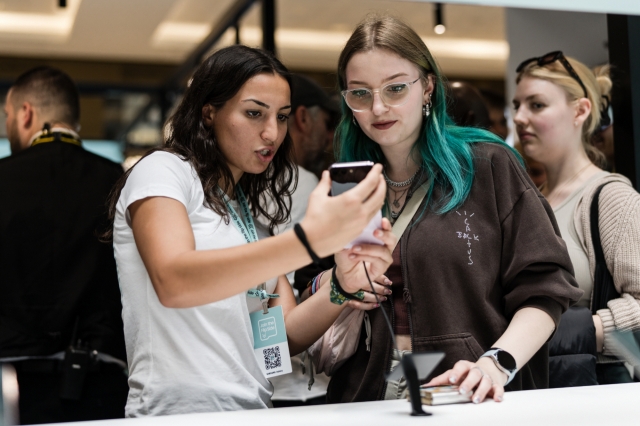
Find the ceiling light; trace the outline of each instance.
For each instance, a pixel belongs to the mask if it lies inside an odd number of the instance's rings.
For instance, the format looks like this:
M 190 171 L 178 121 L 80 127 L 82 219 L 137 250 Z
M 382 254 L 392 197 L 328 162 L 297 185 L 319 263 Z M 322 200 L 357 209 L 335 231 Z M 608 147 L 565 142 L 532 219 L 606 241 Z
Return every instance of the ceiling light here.
M 0 12 L 0 35 L 9 35 L 13 37 L 17 35 L 21 37 L 36 38 L 50 42 L 63 42 L 68 39 L 72 31 L 76 16 L 82 0 L 65 0 L 66 7 L 57 9 L 50 13 L 7 12 Z
M 443 7 L 441 3 L 435 3 L 434 13 L 435 17 L 435 21 L 434 32 L 439 35 L 444 34 L 446 30 L 446 28 L 443 21 Z
M 503 40 L 494 40 L 459 38 L 432 37 L 423 37 L 423 40 L 433 55 L 438 58 L 467 59 L 489 61 L 506 61 L 509 56 L 509 44 Z M 276 41 L 279 49 L 319 52 L 327 52 L 333 54 L 337 57 L 352 33 L 343 31 L 326 31 L 280 28 L 276 30 Z M 207 24 L 166 22 L 161 24 L 155 32 L 152 44 L 157 48 L 175 48 L 182 42 L 182 46 L 192 47 L 203 40 L 211 29 Z M 240 27 L 240 33 L 243 44 L 250 46 L 260 46 L 262 38 L 262 29 L 257 26 L 245 26 Z M 235 41 L 235 30 L 231 27 L 216 45 L 216 48 L 232 45 Z

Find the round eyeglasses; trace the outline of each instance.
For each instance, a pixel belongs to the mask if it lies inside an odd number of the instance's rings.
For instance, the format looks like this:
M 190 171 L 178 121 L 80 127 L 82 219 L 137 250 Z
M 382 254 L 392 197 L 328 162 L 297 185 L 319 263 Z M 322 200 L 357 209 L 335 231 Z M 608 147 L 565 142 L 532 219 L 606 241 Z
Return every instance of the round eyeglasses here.
M 398 82 L 390 83 L 378 89 L 359 88 L 340 91 L 350 109 L 355 112 L 361 112 L 369 109 L 373 106 L 374 93 L 379 93 L 380 98 L 384 104 L 390 107 L 395 107 L 403 105 L 408 101 L 408 96 L 412 85 L 417 82 L 420 78 L 410 82 Z

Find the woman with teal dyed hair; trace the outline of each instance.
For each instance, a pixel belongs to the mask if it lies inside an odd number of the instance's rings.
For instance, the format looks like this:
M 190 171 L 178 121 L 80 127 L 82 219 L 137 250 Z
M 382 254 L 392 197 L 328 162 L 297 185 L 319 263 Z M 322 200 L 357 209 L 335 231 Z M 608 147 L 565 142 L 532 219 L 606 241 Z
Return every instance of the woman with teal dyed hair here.
M 393 254 L 393 264 L 379 281 L 392 280 L 392 292 L 381 306 L 392 319 L 397 348 L 393 348 L 392 339 L 380 309 L 370 310 L 354 353 L 334 373 L 328 391 L 329 402 L 341 402 L 399 398 L 404 396 L 404 380 L 385 383 L 385 374 L 396 366 L 403 353 L 439 350 L 447 355 L 430 378 L 430 385 L 459 385 L 460 393 L 468 393 L 476 404 L 488 397 L 501 402 L 505 391 L 548 387 L 548 357 L 546 344 L 563 312 L 581 297 L 572 274 L 571 262 L 550 208 L 529 178 L 517 154 L 494 135 L 483 129 L 456 127 L 446 113 L 446 94 L 438 66 L 420 37 L 409 27 L 394 17 L 372 15 L 358 25 L 341 54 L 338 71 L 344 113 L 336 134 L 335 143 L 338 161 L 372 160 L 383 164 L 388 189 L 385 212 L 393 223 L 409 222 Z M 348 258 L 335 256 L 340 269 L 349 271 Z M 418 208 L 410 209 L 422 197 Z M 347 281 L 356 278 L 336 276 Z

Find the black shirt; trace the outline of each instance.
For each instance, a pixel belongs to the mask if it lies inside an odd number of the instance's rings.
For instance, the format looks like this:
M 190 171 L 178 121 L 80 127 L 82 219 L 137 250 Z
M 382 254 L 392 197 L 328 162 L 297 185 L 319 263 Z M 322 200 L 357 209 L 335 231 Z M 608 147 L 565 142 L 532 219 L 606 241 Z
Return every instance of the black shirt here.
M 107 196 L 122 173 L 121 166 L 69 143 L 52 142 L 39 144 L 0 161 L 0 358 L 19 356 L 49 355 L 63 350 L 70 344 L 74 325 L 78 319 L 78 337 L 91 348 L 125 360 L 120 294 L 112 245 L 99 242 L 97 234 L 107 227 Z

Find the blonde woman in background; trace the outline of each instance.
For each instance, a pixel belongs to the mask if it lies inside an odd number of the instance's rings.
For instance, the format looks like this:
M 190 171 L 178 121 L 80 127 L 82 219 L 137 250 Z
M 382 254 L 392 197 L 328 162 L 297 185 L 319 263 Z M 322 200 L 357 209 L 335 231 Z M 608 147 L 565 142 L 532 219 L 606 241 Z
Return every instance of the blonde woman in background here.
M 526 155 L 543 164 L 547 172 L 547 180 L 541 191 L 553 209 L 572 261 L 577 281 L 584 294 L 577 306 L 591 308 L 595 263 L 595 257 L 590 228 L 590 206 L 596 190 L 605 183 L 599 198 L 599 230 L 607 268 L 611 274 L 620 297 L 609 301 L 607 307 L 587 316 L 584 332 L 593 334 L 594 328 L 598 363 L 597 376 L 599 384 L 630 381 L 630 377 L 624 366 L 613 357 L 608 343 L 612 330 L 640 329 L 640 196 L 624 176 L 603 171 L 604 156 L 588 142 L 601 121 L 602 93 L 610 90 L 611 82 L 607 76 L 596 77 L 585 65 L 558 52 L 552 53 L 525 61 L 517 69 L 517 86 L 514 100 L 516 129 Z M 563 372 L 569 372 L 573 366 L 568 363 L 562 366 Z M 551 386 L 555 385 L 553 367 L 550 372 Z M 573 385 L 570 381 L 555 384 L 560 386 Z

